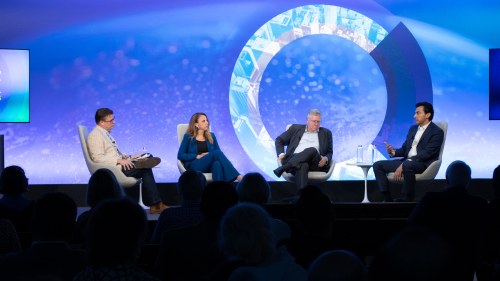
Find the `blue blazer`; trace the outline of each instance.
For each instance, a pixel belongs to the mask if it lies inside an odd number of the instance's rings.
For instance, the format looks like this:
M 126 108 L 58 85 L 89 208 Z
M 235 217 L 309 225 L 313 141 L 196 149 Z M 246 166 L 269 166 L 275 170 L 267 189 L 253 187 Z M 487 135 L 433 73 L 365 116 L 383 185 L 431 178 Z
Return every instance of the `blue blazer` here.
M 197 142 L 196 138 L 191 136 L 190 134 L 184 134 L 178 153 L 177 158 L 183 162 L 185 168 L 188 169 L 192 161 L 196 160 L 196 156 L 198 155 Z M 216 150 L 220 150 L 217 140 L 214 133 L 211 133 L 213 140 L 213 145 L 207 139 L 206 141 L 209 153 Z
M 430 165 L 433 161 L 438 159 L 440 150 L 443 142 L 444 137 L 444 133 L 442 129 L 438 126 L 432 122 L 431 122 L 423 134 L 417 146 L 417 155 L 412 157 L 411 156 L 412 161 L 416 161 L 424 163 L 426 167 Z M 404 159 L 408 158 L 408 154 L 411 149 L 412 143 L 418 129 L 418 125 L 413 125 L 409 130 L 406 139 L 401 148 L 397 149 L 395 153 L 394 157 L 403 157 Z

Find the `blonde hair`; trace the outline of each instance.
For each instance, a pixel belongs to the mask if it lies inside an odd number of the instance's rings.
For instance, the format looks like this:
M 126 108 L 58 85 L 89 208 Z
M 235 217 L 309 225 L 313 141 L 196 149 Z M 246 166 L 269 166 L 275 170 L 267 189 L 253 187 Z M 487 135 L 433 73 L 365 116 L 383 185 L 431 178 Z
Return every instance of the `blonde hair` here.
M 210 123 L 206 114 L 201 112 L 197 112 L 191 116 L 188 127 L 186 133 L 192 136 L 191 138 L 195 138 L 197 134 L 198 129 L 195 125 L 198 121 L 198 120 L 201 116 L 205 116 L 207 118 L 207 122 L 210 124 Z M 213 140 L 212 136 L 210 132 L 210 125 L 204 133 L 204 137 L 211 143 L 209 144 L 213 144 Z

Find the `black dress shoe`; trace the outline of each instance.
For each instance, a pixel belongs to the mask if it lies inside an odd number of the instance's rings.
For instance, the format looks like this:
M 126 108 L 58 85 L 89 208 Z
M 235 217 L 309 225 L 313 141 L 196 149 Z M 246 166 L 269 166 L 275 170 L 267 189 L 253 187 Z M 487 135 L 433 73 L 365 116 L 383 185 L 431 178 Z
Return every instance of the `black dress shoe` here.
M 134 162 L 134 164 L 135 168 L 140 169 L 144 169 L 152 168 L 158 165 L 161 161 L 161 159 L 157 157 L 148 157 L 150 158 L 141 159 Z
M 278 178 L 282 176 L 281 175 L 285 172 L 285 169 L 282 167 L 278 167 L 277 169 L 273 170 L 273 172 Z

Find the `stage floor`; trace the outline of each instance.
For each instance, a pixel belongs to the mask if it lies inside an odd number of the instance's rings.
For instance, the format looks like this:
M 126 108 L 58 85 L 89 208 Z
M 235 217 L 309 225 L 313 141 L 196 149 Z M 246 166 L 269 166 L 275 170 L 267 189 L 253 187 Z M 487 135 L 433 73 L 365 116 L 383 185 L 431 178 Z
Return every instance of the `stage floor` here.
M 330 198 L 333 203 L 359 203 L 363 201 L 364 195 L 364 181 L 329 181 L 317 185 Z M 86 207 L 86 185 L 82 184 L 66 185 L 54 184 L 52 185 L 31 185 L 27 196 L 33 199 L 37 199 L 47 192 L 62 192 L 68 194 L 76 202 L 78 207 Z M 272 197 L 271 203 L 276 204 L 289 204 L 296 194 L 295 187 L 292 183 L 284 182 L 270 182 Z M 473 194 L 489 200 L 493 198 L 493 191 L 491 185 L 491 179 L 473 179 L 469 187 L 469 192 Z M 179 204 L 179 197 L 177 192 L 176 183 L 158 183 L 160 194 L 164 203 L 168 205 L 175 205 Z M 445 180 L 436 180 L 427 186 L 416 189 L 416 194 L 417 202 L 427 191 L 442 190 L 446 184 Z M 376 187 L 376 182 L 372 180 L 368 182 L 367 192 L 369 201 L 375 203 L 383 201 L 383 197 Z M 133 197 L 137 198 L 138 194 L 138 188 L 127 189 L 127 194 Z M 397 197 L 401 189 L 400 185 L 391 186 L 392 194 Z

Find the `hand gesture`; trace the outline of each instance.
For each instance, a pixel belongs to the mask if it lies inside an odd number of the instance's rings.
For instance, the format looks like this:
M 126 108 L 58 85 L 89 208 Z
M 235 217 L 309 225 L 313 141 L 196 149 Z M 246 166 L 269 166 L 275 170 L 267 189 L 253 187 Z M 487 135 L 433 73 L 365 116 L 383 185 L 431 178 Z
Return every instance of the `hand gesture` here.
M 318 164 L 318 167 L 322 168 L 323 167 L 327 164 L 327 157 L 325 156 L 321 156 L 321 159 Z
M 392 156 L 392 154 L 393 156 L 395 152 L 395 148 L 391 145 L 385 141 L 384 142 L 384 143 L 386 147 L 387 152 Z

